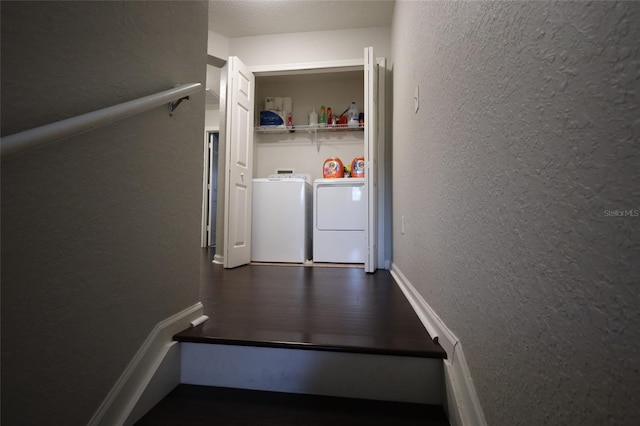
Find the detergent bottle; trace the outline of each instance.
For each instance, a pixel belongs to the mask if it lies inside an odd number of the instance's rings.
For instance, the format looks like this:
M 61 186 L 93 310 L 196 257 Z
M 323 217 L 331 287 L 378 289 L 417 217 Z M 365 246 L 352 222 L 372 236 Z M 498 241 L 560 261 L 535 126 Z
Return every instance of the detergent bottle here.
M 344 166 L 341 160 L 337 157 L 331 157 L 326 159 L 323 165 L 323 178 L 327 179 L 328 178 L 342 178 L 344 174 Z

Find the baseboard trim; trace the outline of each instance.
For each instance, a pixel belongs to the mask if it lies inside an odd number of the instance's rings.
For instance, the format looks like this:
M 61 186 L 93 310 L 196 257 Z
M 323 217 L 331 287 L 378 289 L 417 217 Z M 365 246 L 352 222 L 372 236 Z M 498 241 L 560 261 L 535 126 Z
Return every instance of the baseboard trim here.
M 165 353 L 162 359 L 146 387 L 131 410 L 126 419 L 123 426 L 132 426 L 160 401 L 172 390 L 180 383 L 181 344 L 177 341 L 173 341 L 165 345 Z
M 214 254 L 214 257 L 212 263 L 217 264 L 224 264 L 224 258 L 222 255 Z
M 461 346 L 458 344 L 455 348 L 455 361 L 444 360 L 445 368 L 445 385 L 446 393 L 445 398 L 447 402 L 445 406 L 452 426 L 459 426 L 472 425 L 485 426 L 487 425 L 482 408 L 480 405 L 464 355 Z
M 158 323 L 150 333 L 89 422 L 88 426 L 115 425 L 124 425 L 127 421 L 134 409 L 142 410 L 138 403 L 147 389 L 147 395 L 162 394 L 160 398 L 178 384 L 170 380 L 156 380 L 155 382 L 159 388 L 151 393 L 147 388 L 158 371 L 166 372 L 167 365 L 179 366 L 179 351 L 178 355 L 178 362 L 165 363 L 166 356 L 175 357 L 179 346 L 174 347 L 172 339 L 175 334 L 189 327 L 189 323 L 202 315 L 203 305 L 199 302 L 194 305 L 181 311 Z M 159 401 L 154 401 L 150 398 L 145 398 L 147 404 L 155 405 Z
M 429 305 L 406 277 L 393 262 L 390 273 L 403 292 L 431 337 L 439 343 L 447 353 L 447 358 L 444 362 L 444 374 L 446 394 L 446 403 L 445 408 L 452 426 L 474 425 L 483 426 L 487 425 L 462 349 L 461 343 L 458 339 Z

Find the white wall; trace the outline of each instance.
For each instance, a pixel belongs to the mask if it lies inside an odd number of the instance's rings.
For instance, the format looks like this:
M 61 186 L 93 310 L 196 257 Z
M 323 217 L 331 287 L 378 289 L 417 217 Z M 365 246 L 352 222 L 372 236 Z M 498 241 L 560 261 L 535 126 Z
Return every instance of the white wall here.
M 230 43 L 230 39 L 217 33 L 213 31 L 209 30 L 208 32 L 207 47 L 207 54 L 220 59 L 226 60 L 230 55 L 229 51 Z
M 272 65 L 352 59 L 363 58 L 363 48 L 373 46 L 377 57 L 390 57 L 390 27 L 373 27 L 368 28 L 314 32 L 290 33 L 248 37 L 232 38 L 229 45 L 230 55 L 237 56 L 248 66 Z
M 206 70 L 207 68 L 206 77 L 206 88 L 218 94 L 220 90 L 220 68 L 211 65 L 207 65 Z
M 157 323 L 196 303 L 199 297 L 200 226 L 204 92 L 194 94 L 170 116 L 164 107 L 2 161 L 2 423 L 9 425 L 85 425 Z M 1 2 L 2 11 L 2 135 L 9 134 L 165 90 L 184 83 L 205 82 L 207 2 Z
M 276 135 L 263 135 L 263 142 L 257 143 L 255 155 L 261 157 L 256 162 L 255 177 L 267 177 L 280 168 L 294 168 L 296 173 L 305 173 L 310 174 L 313 180 L 323 178 L 322 169 L 325 160 L 330 157 L 339 157 L 345 166 L 350 165 L 354 158 L 364 156 L 363 147 L 364 142 L 362 136 L 364 132 L 359 132 L 359 137 L 352 137 L 347 134 L 343 140 L 342 135 L 324 134 L 319 133 L 320 143 L 319 151 L 313 134 L 282 140 L 276 140 Z
M 210 65 L 206 65 L 206 89 L 210 95 L 207 96 L 213 96 L 212 93 L 219 96 L 220 90 L 220 68 Z M 219 130 L 219 104 L 214 104 L 206 101 L 205 110 L 205 130 Z M 211 37 L 209 41 L 211 43 Z
M 205 108 L 205 130 L 210 131 L 218 131 L 220 127 L 220 113 L 219 109 L 213 108 Z
M 640 281 L 638 240 L 640 220 L 634 213 L 640 208 L 640 138 L 638 84 L 640 57 L 640 3 L 630 2 L 429 2 L 397 1 L 392 32 L 394 101 L 393 160 L 394 262 L 461 341 L 488 425 L 635 424 L 640 416 L 639 370 L 640 342 Z M 420 86 L 421 105 L 417 115 L 413 109 L 413 93 Z M 616 217 L 606 211 L 631 211 L 631 216 Z M 401 232 L 401 217 L 405 217 L 406 233 Z

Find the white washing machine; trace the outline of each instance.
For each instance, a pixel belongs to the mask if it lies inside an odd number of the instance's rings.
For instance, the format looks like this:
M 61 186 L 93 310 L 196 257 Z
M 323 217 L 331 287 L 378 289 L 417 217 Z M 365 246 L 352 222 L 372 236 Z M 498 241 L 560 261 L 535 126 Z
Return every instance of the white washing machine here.
M 364 178 L 336 178 L 332 179 L 318 179 L 314 181 L 313 245 L 313 262 L 350 263 L 365 263 L 367 248 L 366 235 L 367 213 L 367 195 L 365 188 Z
M 277 262 L 302 263 L 312 258 L 311 250 L 312 224 L 311 216 L 312 204 L 312 189 L 310 175 L 295 174 L 273 175 L 268 178 L 259 178 L 253 179 L 251 249 L 251 260 L 258 262 Z

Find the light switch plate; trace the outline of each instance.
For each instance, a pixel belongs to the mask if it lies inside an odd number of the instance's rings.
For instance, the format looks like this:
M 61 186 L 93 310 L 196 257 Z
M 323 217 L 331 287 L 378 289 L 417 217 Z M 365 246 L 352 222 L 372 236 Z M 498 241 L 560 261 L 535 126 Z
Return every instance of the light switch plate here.
M 414 103 L 415 111 L 417 114 L 419 107 L 419 86 L 416 86 L 414 97 Z

